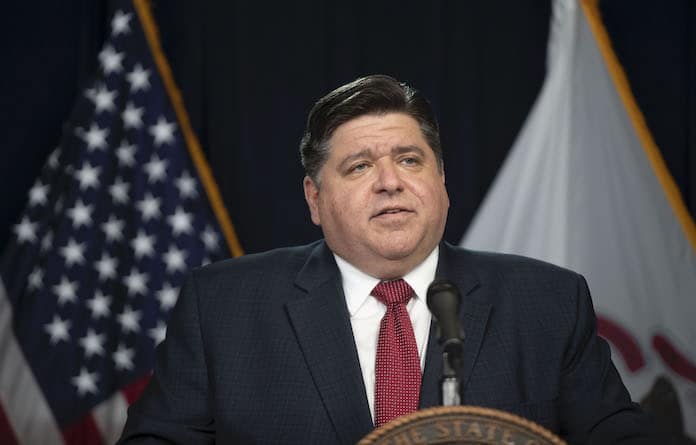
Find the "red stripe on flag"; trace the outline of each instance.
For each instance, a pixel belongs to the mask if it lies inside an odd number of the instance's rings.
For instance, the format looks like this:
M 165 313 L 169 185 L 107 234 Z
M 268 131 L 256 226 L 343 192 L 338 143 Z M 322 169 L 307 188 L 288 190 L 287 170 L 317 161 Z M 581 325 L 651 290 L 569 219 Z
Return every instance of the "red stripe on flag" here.
M 136 401 L 140 396 L 150 379 L 151 374 L 149 373 L 125 387 L 121 390 L 125 397 L 129 405 Z
M 688 357 L 676 348 L 665 336 L 658 334 L 653 337 L 652 343 L 654 348 L 659 354 L 662 359 L 672 371 L 681 376 L 695 383 L 696 383 L 696 365 L 690 361 Z
M 101 434 L 94 419 L 91 414 L 89 414 L 68 427 L 62 430 L 63 437 L 66 445 L 103 445 L 103 440 Z
M 631 372 L 635 372 L 640 369 L 645 365 L 645 359 L 638 343 L 632 335 L 625 329 L 617 323 L 605 317 L 597 315 L 598 334 L 603 337 L 612 344 L 621 355 L 628 368 Z
M 15 433 L 6 416 L 2 405 L 0 405 L 0 443 L 7 445 L 18 445 L 18 441 L 16 437 Z

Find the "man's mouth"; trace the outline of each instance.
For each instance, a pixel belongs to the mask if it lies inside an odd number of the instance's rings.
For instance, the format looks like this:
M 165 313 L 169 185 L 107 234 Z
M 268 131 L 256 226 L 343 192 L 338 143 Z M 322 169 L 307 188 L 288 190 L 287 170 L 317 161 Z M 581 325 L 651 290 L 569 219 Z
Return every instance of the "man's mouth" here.
M 378 217 L 386 215 L 393 215 L 405 213 L 410 213 L 410 210 L 403 208 L 396 207 L 394 208 L 386 208 L 381 210 L 373 216 Z

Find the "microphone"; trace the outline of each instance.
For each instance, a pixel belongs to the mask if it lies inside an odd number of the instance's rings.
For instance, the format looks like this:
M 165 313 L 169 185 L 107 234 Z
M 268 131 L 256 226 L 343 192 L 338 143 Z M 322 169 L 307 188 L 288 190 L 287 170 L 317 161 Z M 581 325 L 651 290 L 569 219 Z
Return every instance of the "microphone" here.
M 437 321 L 439 329 L 438 333 L 440 342 L 452 363 L 455 370 L 461 365 L 462 345 L 464 334 L 461 329 L 459 319 L 459 310 L 461 298 L 459 291 L 452 282 L 444 280 L 435 280 L 429 287 L 427 291 L 427 304 L 431 312 Z
M 458 372 L 462 363 L 462 354 L 464 335 L 459 322 L 459 310 L 461 299 L 459 291 L 452 282 L 444 280 L 436 280 L 428 286 L 426 302 L 438 325 L 438 337 L 443 349 L 442 396 L 443 406 L 454 406 L 460 404 L 459 383 Z

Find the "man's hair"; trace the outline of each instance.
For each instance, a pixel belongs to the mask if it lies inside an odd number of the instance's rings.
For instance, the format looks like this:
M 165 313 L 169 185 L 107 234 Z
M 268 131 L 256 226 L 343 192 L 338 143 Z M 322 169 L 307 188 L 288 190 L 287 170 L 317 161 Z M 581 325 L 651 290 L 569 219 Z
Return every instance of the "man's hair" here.
M 340 87 L 318 100 L 309 114 L 305 131 L 300 144 L 301 160 L 306 173 L 318 186 L 320 170 L 328 158 L 330 150 L 329 141 L 336 129 L 341 125 L 355 118 L 366 115 L 380 115 L 393 112 L 406 114 L 416 120 L 425 139 L 433 151 L 437 160 L 438 167 L 442 172 L 443 164 L 438 122 L 428 100 L 417 90 L 386 75 L 371 75 L 356 80 Z

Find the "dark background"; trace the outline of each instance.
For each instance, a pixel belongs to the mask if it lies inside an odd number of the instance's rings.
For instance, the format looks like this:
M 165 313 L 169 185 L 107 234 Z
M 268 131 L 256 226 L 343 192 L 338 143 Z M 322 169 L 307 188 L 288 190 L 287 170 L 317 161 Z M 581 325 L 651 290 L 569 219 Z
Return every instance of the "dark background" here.
M 522 125 L 543 82 L 551 3 L 547 0 L 507 1 L 323 1 L 279 2 L 170 0 L 153 2 L 161 38 L 196 131 L 213 170 L 243 247 L 250 252 L 317 239 L 321 233 L 311 225 L 302 192 L 298 144 L 307 113 L 315 100 L 338 85 L 370 73 L 387 73 L 422 90 L 431 100 L 440 119 L 448 187 L 452 204 L 445 237 L 458 243 Z M 49 152 L 58 144 L 62 126 L 83 84 L 96 67 L 96 55 L 107 33 L 112 2 L 105 0 L 56 0 L 7 4 L 0 25 L 3 65 L 0 74 L 0 197 L 0 250 L 23 209 L 28 191 Z M 689 0 L 605 0 L 600 3 L 606 25 L 642 111 L 693 216 L 696 205 L 696 2 Z

